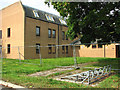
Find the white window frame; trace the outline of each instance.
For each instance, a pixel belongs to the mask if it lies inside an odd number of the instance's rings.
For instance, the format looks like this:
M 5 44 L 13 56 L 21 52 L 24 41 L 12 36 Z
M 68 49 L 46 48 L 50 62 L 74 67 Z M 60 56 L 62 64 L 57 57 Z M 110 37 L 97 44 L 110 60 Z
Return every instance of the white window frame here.
M 35 17 L 39 17 L 39 16 L 36 10 L 33 10 L 34 15 Z
M 61 23 L 62 24 L 68 25 L 67 24 L 64 20 L 63 21 L 60 17 L 59 20 Z
M 54 20 L 52 16 L 45 14 L 45 15 L 48 21 L 49 20 L 54 22 Z

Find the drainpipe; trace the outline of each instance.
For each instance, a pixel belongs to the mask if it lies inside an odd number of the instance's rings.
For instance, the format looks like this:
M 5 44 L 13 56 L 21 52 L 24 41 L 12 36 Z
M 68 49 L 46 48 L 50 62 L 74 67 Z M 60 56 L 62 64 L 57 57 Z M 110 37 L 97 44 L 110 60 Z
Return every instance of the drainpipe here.
M 105 52 L 106 54 L 105 49 L 105 44 L 104 47 L 104 57 L 106 57 Z
M 59 57 L 59 47 L 58 45 L 56 48 L 56 58 Z M 56 42 L 57 41 L 56 43 L 59 45 L 59 23 L 58 25 L 58 38 L 56 38 Z

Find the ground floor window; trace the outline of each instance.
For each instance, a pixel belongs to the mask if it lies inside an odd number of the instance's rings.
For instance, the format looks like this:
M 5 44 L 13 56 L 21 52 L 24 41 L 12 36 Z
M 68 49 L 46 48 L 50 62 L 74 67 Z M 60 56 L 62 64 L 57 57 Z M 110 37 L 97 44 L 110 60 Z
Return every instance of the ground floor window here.
M 48 44 L 48 54 L 55 54 L 56 52 L 56 45 L 54 44 Z
M 56 47 L 54 43 L 53 45 L 53 48 L 52 49 L 54 55 L 56 52 Z
M 52 52 L 52 45 L 50 44 L 48 44 L 48 54 L 51 54 Z
M 41 45 L 37 43 L 36 46 L 36 54 L 40 54 L 39 53 L 40 49 L 39 51 L 40 46 Z
M 10 54 L 10 44 L 8 44 L 7 47 L 7 53 Z
M 62 54 L 66 53 L 65 52 L 65 46 L 62 46 Z
M 92 48 L 96 48 L 96 45 L 92 45 Z
M 66 46 L 66 54 L 68 54 L 68 46 Z
M 102 44 L 98 44 L 98 48 L 102 48 Z

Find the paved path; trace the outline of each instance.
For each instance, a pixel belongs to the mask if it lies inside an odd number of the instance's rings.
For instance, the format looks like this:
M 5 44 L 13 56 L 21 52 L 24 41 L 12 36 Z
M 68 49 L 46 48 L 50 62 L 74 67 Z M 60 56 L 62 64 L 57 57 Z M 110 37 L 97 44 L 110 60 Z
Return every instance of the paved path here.
M 24 87 L 17 85 L 7 82 L 0 80 L 0 85 L 5 85 L 1 87 L 7 86 L 13 88 L 22 88 L 20 89 L 24 88 Z
M 8 87 L 6 87 L 2 85 L 0 85 L 0 90 L 16 90 Z

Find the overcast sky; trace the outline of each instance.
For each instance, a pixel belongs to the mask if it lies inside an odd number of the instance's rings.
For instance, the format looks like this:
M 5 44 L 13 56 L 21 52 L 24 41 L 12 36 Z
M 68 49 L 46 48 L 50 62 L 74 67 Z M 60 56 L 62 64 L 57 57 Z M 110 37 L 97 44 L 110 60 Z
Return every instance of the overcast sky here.
M 44 1 L 46 0 L 22 0 L 20 1 L 25 5 L 35 8 L 48 12 L 59 16 L 59 14 L 54 8 L 53 10 L 53 6 L 48 7 L 48 5 L 45 5 Z M 18 1 L 19 1 L 21 0 L 0 0 L 0 10 L 5 7 L 10 5 Z

